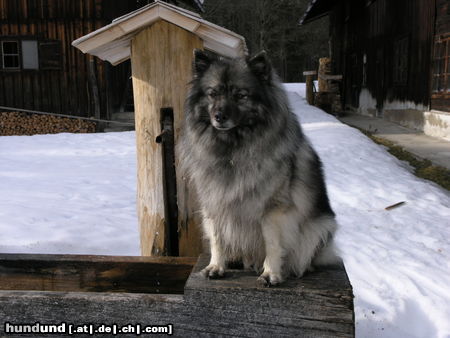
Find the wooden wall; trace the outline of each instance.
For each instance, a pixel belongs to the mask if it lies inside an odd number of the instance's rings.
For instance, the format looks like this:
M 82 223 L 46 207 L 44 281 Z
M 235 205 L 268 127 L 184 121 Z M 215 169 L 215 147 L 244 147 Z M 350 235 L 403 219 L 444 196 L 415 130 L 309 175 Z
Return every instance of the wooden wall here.
M 448 34 L 450 33 L 450 2 L 447 0 L 436 0 L 436 33 L 437 35 Z
M 431 107 L 433 109 L 450 112 L 450 2 L 447 0 L 436 0 L 436 15 L 435 38 L 434 58 L 435 58 L 433 73 L 446 73 L 446 91 L 436 92 L 432 92 Z M 438 56 L 437 53 L 441 57 L 439 61 L 437 60 Z M 432 87 L 437 87 L 434 82 Z M 441 58 L 446 55 L 446 59 Z
M 89 57 L 70 45 L 72 41 L 109 23 L 114 18 L 124 14 L 136 8 L 136 0 L 121 1 L 103 0 L 0 0 L 0 39 L 10 38 L 15 39 L 37 39 L 38 41 L 57 40 L 61 42 L 61 69 L 45 70 L 0 70 L 0 105 L 50 112 L 54 112 L 85 116 L 92 116 L 94 112 L 92 93 L 88 80 L 89 72 Z M 109 106 L 117 106 L 120 102 L 121 96 L 124 88 L 129 65 L 125 64 L 113 68 L 108 66 L 103 62 L 97 59 L 95 63 L 95 71 L 99 88 L 102 117 L 105 117 L 108 103 L 106 95 L 107 91 L 111 92 Z M 105 80 L 107 76 L 105 72 L 107 67 L 109 72 L 108 85 Z
M 389 101 L 408 101 L 420 105 L 428 106 L 430 101 L 430 85 L 431 53 L 434 33 L 435 7 L 435 0 L 398 0 L 394 1 L 386 0 L 345 0 L 336 5 L 330 16 L 330 34 L 332 42 L 332 53 L 334 73 L 345 75 L 344 94 L 346 105 L 357 108 L 361 91 L 366 88 L 377 101 L 377 111 L 382 112 L 384 104 Z M 405 72 L 400 74 L 398 70 L 400 63 Z M 398 57 L 399 52 L 405 58 Z

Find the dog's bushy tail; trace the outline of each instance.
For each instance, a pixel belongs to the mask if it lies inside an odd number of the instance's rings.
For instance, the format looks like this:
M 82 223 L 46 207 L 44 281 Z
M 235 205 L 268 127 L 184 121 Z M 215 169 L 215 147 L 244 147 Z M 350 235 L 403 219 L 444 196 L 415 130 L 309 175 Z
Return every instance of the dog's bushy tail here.
M 314 266 L 333 265 L 337 265 L 341 263 L 342 261 L 341 256 L 340 258 L 339 252 L 335 244 L 334 239 L 332 239 L 322 248 L 321 248 L 313 260 L 312 265 Z
M 338 249 L 335 244 L 334 236 L 337 229 L 337 225 L 335 217 L 326 216 L 322 216 L 317 219 L 313 222 L 315 227 L 322 229 L 322 241 L 321 245 L 318 249 L 313 258 L 311 264 L 312 266 L 337 265 L 342 262 Z

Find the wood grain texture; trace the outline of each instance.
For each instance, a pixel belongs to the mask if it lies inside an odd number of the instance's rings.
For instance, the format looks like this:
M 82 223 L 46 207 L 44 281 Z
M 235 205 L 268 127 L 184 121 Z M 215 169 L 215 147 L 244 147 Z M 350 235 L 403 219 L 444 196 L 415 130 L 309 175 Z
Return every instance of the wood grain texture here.
M 63 0 L 0 0 L 0 27 L 1 37 L 17 41 L 26 40 L 36 40 L 40 43 L 58 42 L 60 46 L 61 67 L 53 69 L 25 69 L 12 71 L 0 69 L 0 105 L 17 108 L 68 114 L 87 117 L 93 116 L 95 111 L 92 102 L 92 92 L 87 86 L 89 78 L 89 56 L 82 53 L 71 45 L 72 41 L 95 30 L 111 22 L 111 20 L 138 8 L 139 4 L 134 0 L 113 1 L 109 0 L 85 0 L 81 1 Z M 126 83 L 126 66 L 122 65 L 110 69 L 111 80 L 112 84 L 107 81 L 104 69 L 104 62 L 96 58 L 95 63 L 95 75 L 98 83 L 99 101 L 102 117 L 106 117 L 106 108 L 107 100 L 112 101 L 114 108 L 117 109 Z M 40 61 L 45 61 L 50 56 L 53 60 L 57 53 L 57 48 L 51 54 L 39 52 Z M 112 93 L 107 97 L 107 88 L 110 84 Z
M 343 265 L 323 268 L 307 274 L 300 279 L 289 279 L 280 286 L 271 288 L 261 288 L 256 285 L 257 274 L 253 271 L 237 270 L 227 270 L 225 278 L 221 279 L 205 279 L 198 272 L 209 263 L 209 257 L 203 254 L 199 259 L 185 286 L 185 300 L 193 305 L 204 308 L 215 309 L 220 308 L 227 311 L 236 311 L 240 316 L 256 323 L 261 323 L 277 332 L 312 337 L 350 337 L 354 335 L 354 325 L 353 296 L 352 289 Z
M 354 326 L 352 290 L 343 266 L 324 269 L 311 273 L 300 279 L 293 279 L 276 288 L 256 288 L 256 274 L 241 270 L 227 270 L 227 278 L 219 280 L 206 280 L 196 273 L 207 264 L 209 257 L 202 255 L 199 260 L 186 285 L 184 295 L 165 295 L 124 293 L 29 291 L 0 290 L 0 319 L 14 323 L 58 323 L 65 322 L 79 325 L 90 323 L 95 325 L 115 323 L 121 325 L 136 323 L 143 325 L 156 325 L 173 324 L 174 336 L 229 336 L 252 337 L 268 336 L 283 337 L 354 337 Z M 135 261 L 160 260 L 183 262 L 189 258 L 161 258 L 133 257 Z M 72 256 L 59 256 L 58 261 L 69 267 Z M 112 258 L 95 256 L 90 260 L 111 262 Z M 24 260 L 27 256 L 15 255 L 15 264 Z M 53 255 L 40 256 L 41 260 L 53 261 Z M 117 257 L 116 261 L 129 261 L 127 257 L 123 258 Z M 3 333 L 4 326 L 0 324 L 0 337 Z
M 164 211 L 162 159 L 161 146 L 154 141 L 161 131 L 160 120 L 160 108 L 173 107 L 174 117 L 175 143 L 177 143 L 181 129 L 184 111 L 184 104 L 188 83 L 191 78 L 191 67 L 194 48 L 202 48 L 202 42 L 198 37 L 174 25 L 164 21 L 159 21 L 136 35 L 132 42 L 132 68 L 135 110 L 138 168 L 138 215 L 141 231 L 141 253 L 145 256 L 167 254 L 167 238 Z M 180 252 L 180 256 L 195 256 L 201 252 L 201 241 L 194 220 L 189 191 L 181 175 L 177 172 L 178 209 Z M 178 157 L 175 153 L 176 163 L 178 169 Z
M 60 255 L 8 254 L 0 254 L 0 290 L 31 290 L 54 291 L 79 291 L 145 293 L 183 293 L 183 287 L 197 259 L 186 257 L 147 257 Z

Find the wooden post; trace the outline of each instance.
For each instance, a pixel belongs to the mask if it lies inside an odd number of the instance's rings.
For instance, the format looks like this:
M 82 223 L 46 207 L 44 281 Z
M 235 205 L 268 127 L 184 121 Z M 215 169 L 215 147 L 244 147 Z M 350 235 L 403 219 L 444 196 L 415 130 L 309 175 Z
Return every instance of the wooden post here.
M 314 93 L 313 89 L 314 85 L 313 80 L 314 80 L 314 76 L 317 75 L 317 71 L 306 71 L 302 73 L 304 74 L 302 75 L 306 76 L 306 98 L 309 105 L 314 105 Z
M 95 61 L 93 57 L 94 56 L 89 56 L 89 80 L 91 88 L 93 102 L 94 104 L 94 116 L 96 119 L 100 119 L 100 106 L 99 91 L 97 83 L 97 80 L 95 72 Z
M 331 59 L 329 58 L 320 58 L 319 61 L 319 72 L 318 82 L 319 92 L 328 92 L 330 91 L 329 86 L 329 82 L 322 76 L 331 74 Z
M 111 65 L 110 63 L 103 61 L 105 75 L 106 97 L 106 117 L 107 121 L 112 119 L 113 111 L 113 95 L 114 95 L 112 83 L 111 72 L 112 72 Z
M 198 48 L 203 49 L 203 43 L 197 36 L 173 24 L 160 20 L 136 35 L 132 42 L 132 70 L 134 94 L 137 149 L 138 182 L 137 193 L 138 218 L 140 226 L 141 242 L 141 252 L 144 256 L 168 254 L 167 245 L 168 240 L 164 209 L 162 146 L 155 142 L 157 136 L 161 133 L 160 108 L 172 107 L 174 116 L 174 129 L 175 145 L 178 140 L 184 113 L 184 104 L 188 83 L 191 79 L 192 73 L 193 49 Z M 192 196 L 179 172 L 177 172 L 177 187 L 179 250 L 180 256 L 194 256 L 199 254 L 202 248 L 198 222 L 193 216 L 193 209 Z M 179 159 L 175 153 L 176 169 Z

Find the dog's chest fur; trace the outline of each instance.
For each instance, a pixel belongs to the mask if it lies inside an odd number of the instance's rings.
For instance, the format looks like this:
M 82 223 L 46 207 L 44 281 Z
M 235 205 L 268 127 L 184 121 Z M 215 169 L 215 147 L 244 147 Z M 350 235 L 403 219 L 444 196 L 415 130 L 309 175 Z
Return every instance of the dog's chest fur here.
M 209 153 L 205 148 L 205 151 L 199 151 L 197 155 L 197 171 L 192 173 L 197 189 L 201 195 L 202 204 L 207 206 L 208 212 L 220 212 L 218 208 L 222 209 L 235 217 L 241 217 L 259 219 L 268 202 L 273 196 L 276 190 L 282 183 L 282 178 L 288 173 L 280 172 L 278 176 L 273 177 L 273 173 L 277 166 L 276 156 L 267 156 L 263 158 L 252 154 L 262 151 L 259 149 L 255 149 L 243 152 L 238 151 L 230 152 L 229 156 L 219 156 Z M 239 222 L 239 219 L 234 220 Z
M 289 174 L 282 169 L 274 178 L 273 173 L 279 165 L 277 165 L 277 156 L 267 154 L 264 158 L 260 156 L 262 149 L 254 148 L 248 148 L 244 151 L 231 151 L 228 156 L 217 156 L 206 149 L 199 147 L 192 153 L 196 166 L 196 170 L 192 172 L 192 177 L 196 186 L 203 214 L 215 220 L 210 224 L 204 223 L 208 226 L 213 226 L 216 233 L 218 233 L 227 254 L 228 259 L 239 259 L 248 257 L 252 264 L 261 265 L 264 257 L 264 247 L 260 223 L 268 209 L 268 205 L 278 198 L 278 191 L 283 187 L 284 177 Z

